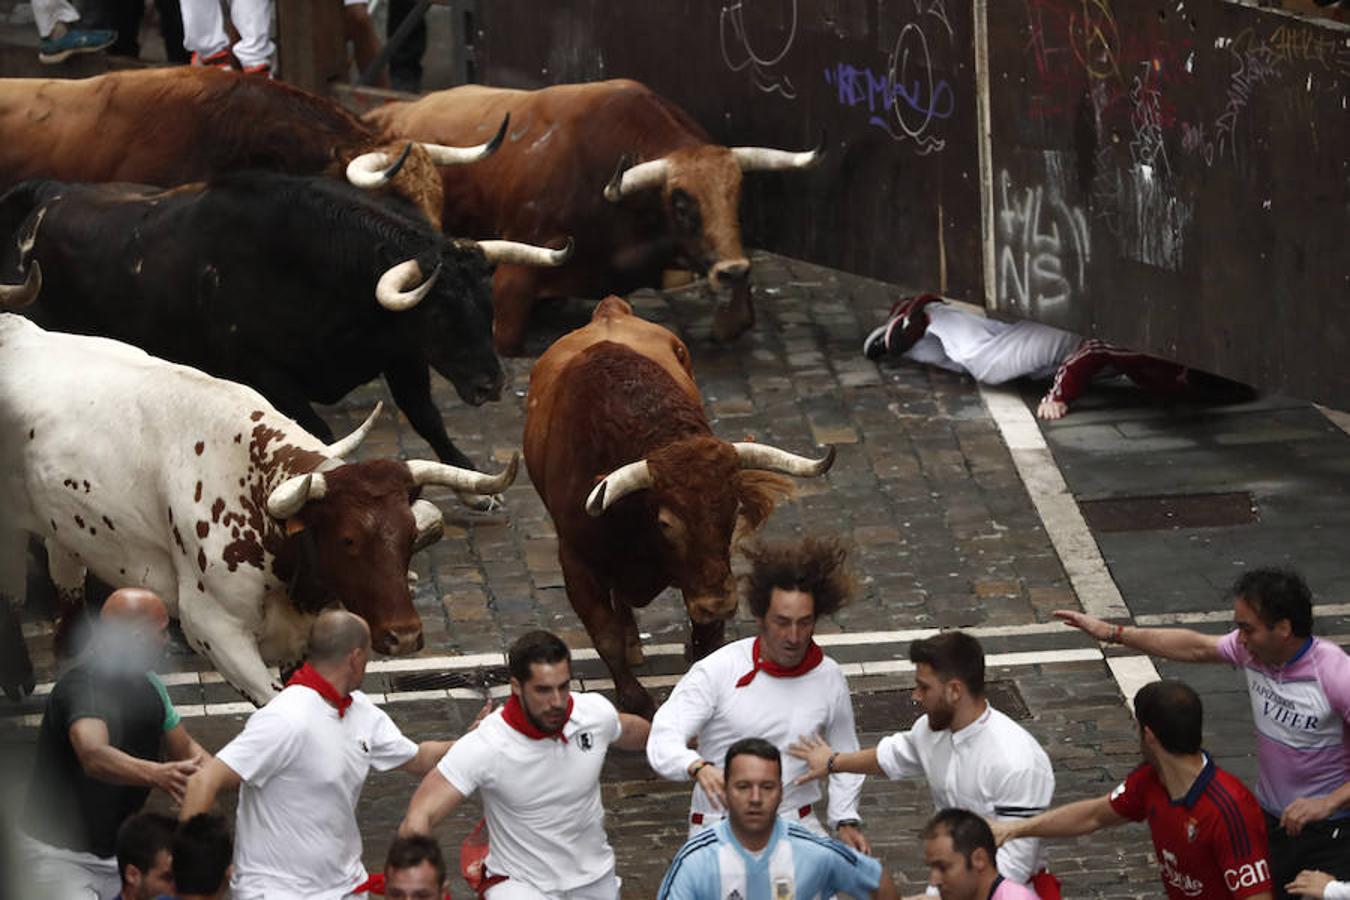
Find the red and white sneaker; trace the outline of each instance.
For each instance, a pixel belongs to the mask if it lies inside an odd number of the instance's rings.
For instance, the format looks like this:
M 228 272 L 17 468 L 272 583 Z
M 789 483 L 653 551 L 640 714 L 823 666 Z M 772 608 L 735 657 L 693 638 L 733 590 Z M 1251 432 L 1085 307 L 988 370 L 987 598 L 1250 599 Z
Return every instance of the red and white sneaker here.
M 252 66 L 248 66 L 241 68 L 244 75 L 264 78 L 270 80 L 273 78 L 272 70 L 269 63 L 263 63 Z
M 216 68 L 224 70 L 233 70 L 235 66 L 231 52 L 226 48 L 203 58 L 198 52 L 193 52 L 191 56 L 190 65 L 196 67 Z
M 887 322 L 873 330 L 864 341 L 863 354 L 870 359 L 878 359 L 886 355 L 901 355 L 915 344 L 925 332 L 929 322 L 928 316 L 924 311 L 924 307 L 933 302 L 944 302 L 935 294 L 922 294 L 914 297 L 902 298 L 893 305 Z

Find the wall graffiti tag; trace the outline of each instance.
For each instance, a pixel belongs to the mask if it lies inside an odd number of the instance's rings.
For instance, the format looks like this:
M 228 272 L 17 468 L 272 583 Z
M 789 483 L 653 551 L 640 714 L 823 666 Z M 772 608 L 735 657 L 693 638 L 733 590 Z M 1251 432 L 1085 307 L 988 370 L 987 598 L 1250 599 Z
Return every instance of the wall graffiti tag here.
M 1023 314 L 1043 314 L 1068 304 L 1075 294 L 1081 294 L 1086 288 L 1086 274 L 1090 258 L 1090 238 L 1086 214 L 1080 207 L 1070 206 L 1057 185 L 1016 187 L 1006 168 L 999 174 L 996 234 L 998 258 L 997 285 L 999 304 Z
M 754 47 L 746 22 L 746 0 L 733 0 L 722 5 L 719 22 L 720 47 L 723 61 L 732 72 L 748 71 L 752 82 L 757 89 L 765 93 L 776 93 L 787 100 L 796 99 L 796 90 L 789 76 L 772 70 L 790 53 L 796 38 L 798 23 L 798 0 L 787 0 L 790 7 L 790 23 L 786 37 L 780 45 L 767 52 Z
M 941 59 L 952 59 L 955 34 L 945 7 L 945 0 L 914 0 L 915 20 L 905 22 L 887 59 L 884 72 L 840 62 L 824 70 L 824 80 L 836 88 L 838 102 L 843 107 L 865 109 L 868 124 L 884 131 L 896 142 L 913 142 L 918 156 L 939 152 L 946 147 L 947 139 L 941 132 L 942 125 L 954 114 L 956 94 L 950 82 L 938 74 Z

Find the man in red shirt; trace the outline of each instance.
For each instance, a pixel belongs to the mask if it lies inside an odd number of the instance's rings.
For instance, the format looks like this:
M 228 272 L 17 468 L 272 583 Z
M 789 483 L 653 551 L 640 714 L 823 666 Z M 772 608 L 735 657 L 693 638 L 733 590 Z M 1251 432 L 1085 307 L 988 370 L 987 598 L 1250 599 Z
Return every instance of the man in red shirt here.
M 1148 821 L 1167 894 L 1171 900 L 1271 900 L 1273 892 L 1264 818 L 1257 800 L 1237 778 L 1218 768 L 1201 748 L 1202 712 L 1200 697 L 1186 683 L 1171 680 L 1152 683 L 1141 689 L 1134 700 L 1144 762 L 1108 795 L 1057 807 L 1030 819 L 994 822 L 992 826 L 998 843 L 1018 837 L 1058 837 L 1083 835 L 1128 821 Z

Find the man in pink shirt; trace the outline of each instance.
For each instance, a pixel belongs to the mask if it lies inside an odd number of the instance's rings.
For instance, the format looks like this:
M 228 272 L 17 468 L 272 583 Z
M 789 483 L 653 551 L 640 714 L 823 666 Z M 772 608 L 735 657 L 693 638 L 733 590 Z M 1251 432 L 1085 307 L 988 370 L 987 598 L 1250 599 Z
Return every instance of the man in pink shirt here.
M 936 889 L 942 900 L 1037 900 L 1037 894 L 1028 886 L 1003 878 L 997 870 L 995 839 L 989 824 L 981 817 L 968 810 L 949 808 L 937 813 L 927 824 L 922 834 L 925 862 L 929 869 L 929 884 Z
M 1350 658 L 1335 643 L 1312 636 L 1312 596 L 1306 584 L 1298 574 L 1282 569 L 1257 569 L 1239 576 L 1231 591 L 1236 629 L 1221 638 L 1181 628 L 1144 628 L 1109 623 L 1076 611 L 1055 611 L 1056 617 L 1100 640 L 1119 643 L 1167 659 L 1192 662 L 1226 662 L 1245 670 L 1257 736 L 1259 778 L 1256 794 L 1265 813 L 1273 875 L 1279 898 L 1292 896 L 1283 888 L 1303 869 L 1323 870 L 1340 879 L 1350 878 Z

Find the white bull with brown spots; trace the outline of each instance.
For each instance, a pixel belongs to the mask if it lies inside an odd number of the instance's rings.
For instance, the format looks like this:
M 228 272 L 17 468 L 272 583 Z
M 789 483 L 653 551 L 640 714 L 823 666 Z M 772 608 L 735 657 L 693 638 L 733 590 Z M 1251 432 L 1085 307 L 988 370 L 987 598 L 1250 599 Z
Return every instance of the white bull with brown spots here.
M 0 596 L 0 604 L 22 598 L 26 534 L 37 535 L 48 548 L 51 574 L 66 602 L 79 602 L 86 569 L 115 587 L 142 586 L 158 593 L 194 648 L 206 655 L 229 683 L 260 705 L 281 688 L 268 666 L 301 660 L 310 621 L 320 609 L 340 603 L 369 621 L 376 651 L 398 656 L 422 647 L 421 622 L 411 600 L 406 573 L 413 550 L 439 537 L 440 513 L 418 497 L 422 485 L 439 483 L 467 493 L 490 494 L 504 489 L 515 477 L 516 461 L 496 477 L 435 462 L 382 460 L 346 463 L 341 459 L 369 432 L 375 413 L 350 437 L 326 446 L 246 387 L 157 359 L 131 346 L 105 339 L 48 332 L 15 314 L 0 314 Z M 11 675 L 0 675 L 8 692 L 17 687 Z

